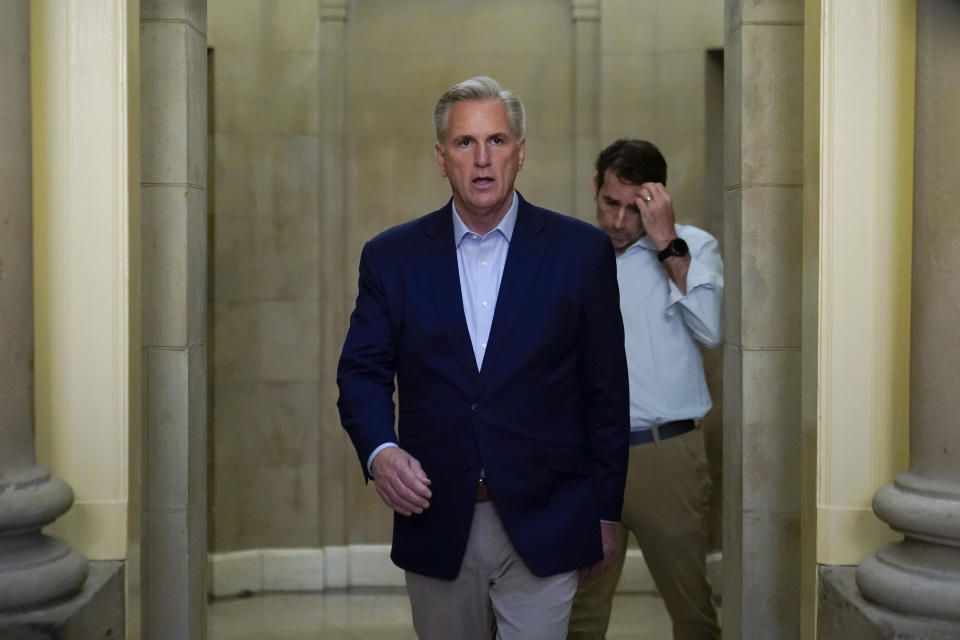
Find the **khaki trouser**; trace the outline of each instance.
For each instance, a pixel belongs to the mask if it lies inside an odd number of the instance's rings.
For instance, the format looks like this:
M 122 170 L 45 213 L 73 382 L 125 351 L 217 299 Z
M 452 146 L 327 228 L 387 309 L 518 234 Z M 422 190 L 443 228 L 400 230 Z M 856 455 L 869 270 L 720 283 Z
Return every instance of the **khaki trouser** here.
M 492 502 L 483 502 L 476 505 L 466 550 L 458 577 L 450 581 L 423 576 L 409 571 L 405 573 L 415 631 L 421 640 L 491 640 L 495 633 L 497 640 L 556 640 L 566 635 L 571 603 L 577 586 L 577 571 L 572 571 L 541 578 L 530 572 L 509 539 Z
M 579 587 L 572 610 L 568 639 L 583 640 L 604 639 L 608 627 L 613 596 L 625 562 L 627 530 L 635 534 L 647 565 L 672 619 L 674 639 L 680 640 L 720 639 L 720 632 L 705 569 L 707 546 L 706 519 L 711 488 L 702 432 L 698 429 L 663 441 L 631 447 L 627 483 L 622 518 L 620 555 L 608 571 L 596 581 Z

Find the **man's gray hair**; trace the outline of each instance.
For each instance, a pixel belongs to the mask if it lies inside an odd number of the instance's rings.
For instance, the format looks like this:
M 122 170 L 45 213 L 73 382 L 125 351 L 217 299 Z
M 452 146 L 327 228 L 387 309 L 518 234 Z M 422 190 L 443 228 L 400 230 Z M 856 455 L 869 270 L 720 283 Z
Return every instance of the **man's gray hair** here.
M 436 104 L 433 116 L 434 125 L 438 141 L 442 142 L 447 132 L 450 109 L 454 103 L 463 101 L 499 99 L 506 109 L 513 134 L 519 139 L 523 137 L 525 129 L 525 110 L 522 102 L 512 91 L 502 89 L 497 81 L 487 76 L 477 76 L 461 82 L 451 87 L 441 95 Z

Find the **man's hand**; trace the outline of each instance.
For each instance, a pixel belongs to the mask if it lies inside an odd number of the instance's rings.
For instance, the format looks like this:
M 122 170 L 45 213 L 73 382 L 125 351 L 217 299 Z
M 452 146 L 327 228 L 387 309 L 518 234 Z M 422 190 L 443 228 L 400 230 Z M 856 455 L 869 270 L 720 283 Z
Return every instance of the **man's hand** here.
M 617 534 L 618 523 L 614 523 L 600 522 L 603 553 L 602 559 L 594 565 L 580 569 L 579 579 L 581 583 L 590 582 L 599 578 L 610 566 L 617 554 L 619 543 L 619 537 Z
M 429 505 L 429 499 L 432 495 L 429 487 L 430 481 L 415 458 L 399 447 L 387 447 L 380 451 L 370 464 L 377 492 L 386 505 L 399 514 L 405 516 L 422 513 Z
M 639 210 L 644 230 L 656 246 L 658 251 L 662 251 L 674 239 L 678 237 L 676 232 L 674 211 L 671 196 L 662 183 L 648 183 L 640 185 L 634 202 Z M 691 259 L 689 255 L 681 257 L 675 256 L 667 258 L 663 263 L 670 277 L 685 296 L 686 292 L 686 281 Z
M 675 216 L 671 196 L 663 184 L 648 182 L 639 186 L 634 203 L 639 210 L 644 230 L 659 250 L 664 250 L 671 240 L 677 237 L 675 226 Z

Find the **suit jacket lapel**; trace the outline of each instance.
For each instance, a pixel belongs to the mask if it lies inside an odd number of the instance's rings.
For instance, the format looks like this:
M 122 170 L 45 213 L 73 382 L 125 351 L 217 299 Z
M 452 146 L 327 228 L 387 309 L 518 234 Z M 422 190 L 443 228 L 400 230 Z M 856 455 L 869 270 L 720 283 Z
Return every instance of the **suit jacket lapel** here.
M 463 308 L 452 219 L 452 208 L 449 202 L 446 206 L 433 214 L 436 223 L 428 226 L 426 248 L 424 259 L 425 271 L 430 283 L 435 307 L 443 330 L 457 359 L 470 377 L 475 378 L 479 375 Z
M 541 213 L 520 197 L 517 221 L 510 244 L 498 295 L 494 317 L 480 374 L 481 387 L 486 383 L 500 358 L 515 326 L 518 315 L 524 304 L 530 297 L 530 291 L 542 262 L 547 246 L 546 234 L 542 234 L 545 224 Z

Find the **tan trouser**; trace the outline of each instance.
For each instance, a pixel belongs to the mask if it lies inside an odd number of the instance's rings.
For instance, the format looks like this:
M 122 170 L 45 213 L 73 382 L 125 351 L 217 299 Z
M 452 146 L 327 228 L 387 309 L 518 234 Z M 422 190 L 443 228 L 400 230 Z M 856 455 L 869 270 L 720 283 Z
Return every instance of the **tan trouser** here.
M 720 632 L 705 572 L 705 558 L 708 544 L 705 526 L 711 487 L 702 432 L 699 428 L 688 433 L 655 443 L 631 447 L 622 521 L 621 553 L 611 568 L 596 581 L 579 587 L 572 610 L 568 639 L 583 640 L 604 639 L 608 627 L 613 597 L 624 564 L 627 530 L 634 532 L 648 567 L 672 619 L 674 639 L 680 640 L 720 639 Z
M 541 578 L 531 573 L 508 538 L 492 501 L 476 505 L 465 554 L 458 577 L 452 581 L 436 579 L 407 571 L 405 577 L 412 610 L 415 631 L 421 640 L 491 640 L 495 632 L 497 640 L 556 640 L 566 636 L 572 598 L 577 588 L 577 572 L 569 572 Z

